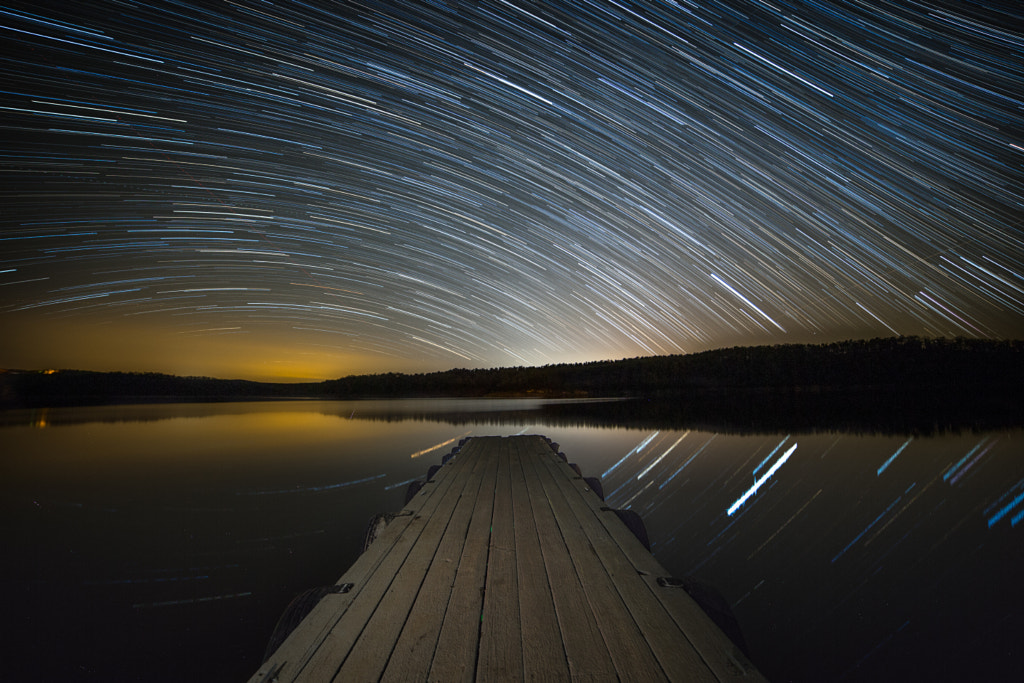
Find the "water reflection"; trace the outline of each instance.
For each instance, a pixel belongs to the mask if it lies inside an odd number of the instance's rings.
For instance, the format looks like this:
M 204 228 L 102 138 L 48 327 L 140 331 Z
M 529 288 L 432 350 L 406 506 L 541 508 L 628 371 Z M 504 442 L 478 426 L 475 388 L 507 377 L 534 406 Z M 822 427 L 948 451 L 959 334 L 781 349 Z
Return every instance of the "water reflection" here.
M 488 424 L 499 426 L 533 422 L 549 426 L 582 427 L 615 427 L 642 429 L 692 429 L 736 433 L 810 432 L 831 431 L 917 435 L 1019 427 L 1024 417 L 1020 396 L 1004 393 L 981 395 L 977 391 L 961 394 L 938 391 L 927 392 L 867 389 L 838 391 L 751 391 L 736 393 L 707 392 L 699 397 L 668 399 L 431 399 L 340 401 L 299 400 L 240 403 L 181 403 L 28 409 L 0 411 L 0 427 L 24 425 L 44 427 L 95 422 L 146 422 L 170 419 L 259 414 L 280 419 L 313 413 L 350 420 L 444 422 L 455 425 Z
M 1016 674 L 1016 635 L 1023 631 L 1024 595 L 1016 574 L 1023 560 L 1024 470 L 1021 426 L 988 427 L 970 419 L 927 418 L 913 423 L 906 415 L 874 424 L 849 417 L 856 429 L 841 429 L 826 419 L 832 410 L 789 418 L 781 408 L 737 414 L 715 424 L 714 407 L 638 402 L 497 401 L 301 402 L 140 406 L 50 410 L 46 415 L 7 414 L 0 417 L 3 522 L 7 549 L 1 577 L 12 633 L 7 644 L 22 657 L 5 658 L 11 680 L 245 680 L 255 669 L 274 623 L 289 598 L 308 587 L 335 581 L 355 558 L 370 515 L 401 508 L 406 483 L 421 475 L 462 435 L 541 433 L 552 437 L 587 476 L 602 476 L 609 506 L 634 508 L 645 518 L 656 557 L 676 576 L 692 576 L 716 585 L 734 607 L 755 661 L 772 680 L 1001 679 Z
M 844 434 L 802 434 L 743 437 L 702 432 L 660 434 L 635 456 L 605 475 L 610 505 L 632 504 L 646 519 L 658 558 L 673 570 L 715 581 L 731 601 L 767 674 L 779 680 L 879 680 L 918 679 L 926 667 L 928 679 L 945 680 L 1000 679 L 1012 672 L 1013 633 L 1019 633 L 1022 592 L 1016 579 L 1008 580 L 1023 558 L 1019 536 L 1024 526 L 1012 527 L 1015 494 L 1022 490 L 1021 430 L 1008 432 L 920 438 L 861 437 Z M 670 456 L 662 459 L 662 451 L 674 447 Z

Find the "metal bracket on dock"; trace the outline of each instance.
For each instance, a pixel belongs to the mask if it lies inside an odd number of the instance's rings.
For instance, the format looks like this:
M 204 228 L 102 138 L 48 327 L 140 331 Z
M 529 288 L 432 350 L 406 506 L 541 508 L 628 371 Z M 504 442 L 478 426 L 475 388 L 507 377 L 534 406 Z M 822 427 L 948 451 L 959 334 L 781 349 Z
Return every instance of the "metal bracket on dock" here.
M 257 673 L 257 676 L 261 677 L 268 683 L 273 683 L 279 680 L 279 674 L 286 662 L 282 661 L 275 664 L 268 670 L 265 672 L 261 671 Z
M 342 584 L 335 584 L 329 588 L 328 593 L 337 594 L 342 594 L 350 592 L 354 587 L 354 583 L 344 583 Z

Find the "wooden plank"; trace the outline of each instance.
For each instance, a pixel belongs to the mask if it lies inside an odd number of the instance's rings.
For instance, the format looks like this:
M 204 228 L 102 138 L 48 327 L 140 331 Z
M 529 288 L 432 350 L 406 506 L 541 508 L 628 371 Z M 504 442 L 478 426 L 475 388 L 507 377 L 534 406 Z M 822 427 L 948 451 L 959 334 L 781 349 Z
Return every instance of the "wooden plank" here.
M 382 681 L 402 683 L 427 679 L 447 607 L 468 537 L 468 532 L 477 503 L 488 462 L 484 457 L 471 457 L 467 466 L 473 467 L 467 484 L 458 501 L 454 512 L 434 557 L 384 672 Z M 489 498 L 493 497 L 493 487 L 489 490 L 482 493 Z
M 354 583 L 352 591 L 342 594 L 332 594 L 323 598 L 320 602 L 251 678 L 249 683 L 262 683 L 269 672 L 274 671 L 275 680 L 284 683 L 294 681 L 357 596 L 368 577 L 372 575 L 400 541 L 409 539 L 405 532 L 414 521 L 420 522 L 423 516 L 429 516 L 440 497 L 430 495 L 444 492 L 456 479 L 466 460 L 457 458 L 441 469 L 435 476 L 388 526 L 373 545 L 368 548 L 339 580 L 338 584 Z
M 581 491 L 567 484 L 561 489 L 569 509 L 576 519 L 606 576 L 648 645 L 655 658 L 669 680 L 713 683 L 717 679 L 706 667 L 700 655 L 693 647 L 663 606 L 658 598 L 641 579 L 632 563 L 612 537 L 598 516 L 614 516 L 614 512 L 594 510 L 584 498 L 595 499 L 592 493 Z M 562 463 L 549 461 L 548 468 L 566 484 L 571 482 L 564 474 L 572 470 Z M 616 516 L 614 521 L 625 528 Z M 642 547 L 641 552 L 650 555 Z
M 518 579 L 519 608 L 522 636 L 522 655 L 525 680 L 570 681 L 569 668 L 562 642 L 561 632 L 555 610 L 540 544 L 530 493 L 526 483 L 526 468 L 533 472 L 531 459 L 536 457 L 530 450 L 526 436 L 509 442 L 511 490 L 514 525 L 516 567 Z
M 557 459 L 545 441 L 543 445 L 547 452 L 524 461 L 525 482 L 529 491 L 548 582 L 552 589 L 552 598 L 560 628 L 563 647 L 573 680 L 609 681 L 619 680 L 598 624 L 550 506 L 540 476 L 541 471 L 549 477 L 541 458 Z
M 608 574 L 583 530 L 563 491 L 564 482 L 549 477 L 542 477 L 543 487 L 571 556 L 591 608 L 594 613 L 618 675 L 625 680 L 666 681 L 666 676 Z M 549 461 L 545 464 L 549 469 L 563 466 Z M 569 490 L 570 495 L 575 496 L 575 491 Z
M 462 468 L 460 481 L 449 487 L 385 592 L 372 608 L 372 612 L 335 677 L 336 681 L 377 680 L 385 668 L 438 551 L 448 528 L 454 523 L 454 514 L 465 490 L 472 485 L 473 479 L 465 473 L 473 464 L 471 460 Z M 358 623 L 350 616 L 351 632 L 355 633 Z
M 488 551 L 498 464 L 498 458 L 481 458 L 484 462 L 483 476 L 459 565 L 439 636 L 428 679 L 432 681 L 468 682 L 474 680 L 488 558 Z M 473 439 L 470 444 L 478 441 Z
M 477 680 L 523 680 L 522 635 L 519 611 L 519 588 L 516 570 L 514 520 L 511 493 L 509 442 L 503 439 L 490 442 L 498 459 L 498 464 L 489 545 L 477 671 Z
M 364 590 L 356 597 L 345 618 L 336 625 L 329 636 L 329 654 L 326 646 L 320 649 L 323 655 L 311 661 L 311 666 L 335 667 L 335 681 L 377 680 L 384 668 L 443 534 L 449 522 L 461 493 L 467 484 L 467 478 L 458 476 L 443 494 L 408 553 L 402 556 L 394 552 L 395 560 L 386 567 L 383 563 L 367 581 Z
M 449 488 L 460 483 L 459 472 L 465 465 L 466 460 L 456 459 L 440 470 L 435 476 L 403 510 L 414 514 L 399 517 L 385 529 L 381 536 L 340 579 L 338 583 L 353 583 L 352 592 L 340 596 L 344 601 L 344 610 L 337 613 L 325 625 L 327 630 L 319 631 L 303 652 L 285 651 L 285 647 L 293 638 L 289 637 L 271 660 L 284 663 L 276 679 L 282 683 L 296 679 L 328 681 L 332 678 L 354 640 L 352 630 L 365 624 L 368 610 L 372 610 L 422 532 Z M 297 641 L 302 634 L 292 633 Z M 358 611 L 353 618 L 353 610 L 359 607 Z M 342 601 L 334 601 L 340 608 Z
M 270 681 L 285 683 L 292 683 L 299 674 L 304 663 L 309 659 L 351 602 L 351 596 L 347 594 L 328 594 L 322 598 L 312 610 L 289 635 L 273 654 L 259 667 L 254 675 L 249 679 L 249 683 L 263 683 Z
M 600 510 L 604 505 L 572 469 L 562 464 L 554 472 L 573 487 L 603 526 L 630 563 L 631 569 L 663 606 L 685 637 L 699 654 L 706 667 L 721 681 L 765 681 L 764 677 L 741 651 L 682 589 L 658 586 L 658 577 L 669 577 L 668 573 L 613 513 Z

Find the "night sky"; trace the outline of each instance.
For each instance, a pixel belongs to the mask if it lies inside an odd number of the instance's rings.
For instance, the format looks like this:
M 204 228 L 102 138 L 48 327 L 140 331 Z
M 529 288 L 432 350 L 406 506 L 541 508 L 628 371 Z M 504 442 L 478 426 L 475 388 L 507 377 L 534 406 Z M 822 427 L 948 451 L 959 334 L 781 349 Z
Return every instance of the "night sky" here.
M 1 10 L 3 147 L 0 222 L 0 367 L 114 369 L 265 379 L 325 378 L 365 372 L 529 365 L 700 351 L 718 347 L 905 335 L 1024 338 L 1024 9 L 1016 2 L 544 2 L 325 2 L 60 1 L 18 3 Z

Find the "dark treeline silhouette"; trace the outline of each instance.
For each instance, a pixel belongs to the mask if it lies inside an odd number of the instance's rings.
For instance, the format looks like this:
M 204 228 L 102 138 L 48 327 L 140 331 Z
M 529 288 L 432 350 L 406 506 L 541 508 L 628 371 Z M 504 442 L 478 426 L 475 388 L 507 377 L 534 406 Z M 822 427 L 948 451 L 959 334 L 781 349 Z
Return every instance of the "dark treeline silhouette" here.
M 1024 342 L 965 339 L 935 339 L 900 337 L 814 345 L 798 344 L 730 348 L 685 355 L 660 356 L 574 364 L 488 369 L 456 369 L 434 373 L 357 375 L 319 383 L 287 384 L 182 377 L 153 373 L 105 373 L 66 370 L 52 373 L 13 371 L 0 373 L 0 407 L 26 407 L 176 401 L 247 400 L 299 398 L 342 399 L 441 397 L 624 397 L 669 398 L 706 403 L 721 396 L 733 402 L 743 396 L 794 393 L 862 392 L 866 396 L 902 395 L 943 396 L 993 396 L 1013 410 L 1020 408 L 1024 387 Z
M 590 397 L 611 396 L 676 397 L 758 390 L 820 390 L 883 387 L 924 389 L 948 386 L 964 392 L 972 389 L 1013 391 L 1024 382 L 1024 342 L 963 339 L 898 338 L 849 341 L 818 345 L 795 344 L 730 348 L 685 355 L 659 356 L 575 364 L 472 370 L 462 369 L 411 375 L 394 373 L 352 376 L 325 382 L 327 393 L 336 398 L 456 396 L 466 397 L 539 395 L 554 397 Z
M 158 373 L 102 372 L 71 370 L 41 372 L 11 371 L 0 373 L 0 407 L 44 407 L 178 401 L 214 401 L 280 399 L 322 396 L 323 383 L 295 384 L 264 383 L 241 380 L 226 380 L 203 377 L 182 377 Z

